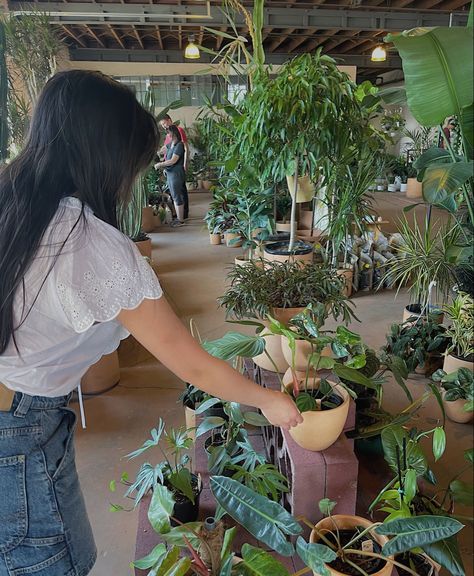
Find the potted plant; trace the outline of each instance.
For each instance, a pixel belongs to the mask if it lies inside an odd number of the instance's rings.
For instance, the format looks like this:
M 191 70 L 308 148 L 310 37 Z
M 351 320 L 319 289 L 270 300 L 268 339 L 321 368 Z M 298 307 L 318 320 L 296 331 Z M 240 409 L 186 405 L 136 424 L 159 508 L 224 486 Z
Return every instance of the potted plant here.
M 244 267 L 234 267 L 228 274 L 230 284 L 225 293 L 217 302 L 226 309 L 227 316 L 237 320 L 254 319 L 266 321 L 267 314 L 285 324 L 309 304 L 319 302 L 323 303 L 335 318 L 341 318 L 346 322 L 353 316 L 350 304 L 342 294 L 343 280 L 330 268 L 313 263 L 302 267 L 298 262 L 290 263 L 267 262 L 263 269 L 255 263 L 250 263 Z M 259 366 L 267 370 L 285 372 L 288 366 L 282 352 L 280 336 L 267 333 L 265 337 L 266 347 L 254 360 Z
M 127 475 L 122 477 L 122 482 L 128 486 L 124 496 L 134 498 L 134 508 L 138 505 L 145 495 L 151 491 L 161 494 L 168 493 L 173 500 L 174 505 L 170 513 L 181 522 L 192 522 L 196 520 L 198 515 L 201 486 L 200 478 L 191 472 L 191 463 L 188 453 L 194 442 L 184 428 L 165 430 L 165 425 L 161 417 L 157 427 L 151 430 L 151 438 L 145 441 L 141 447 L 127 455 L 128 460 L 137 458 L 152 448 L 157 448 L 161 453 L 163 460 L 154 465 L 147 462 L 141 466 L 134 481 L 129 483 Z M 167 448 L 165 452 L 159 441 L 164 441 Z M 114 482 L 111 487 L 115 489 Z
M 465 368 L 460 368 L 448 375 L 444 370 L 439 370 L 434 373 L 432 377 L 434 382 L 438 382 L 443 390 L 442 395 L 444 407 L 447 416 L 453 421 L 459 423 L 467 423 L 472 421 L 474 414 L 474 375 L 472 370 Z
M 399 324 L 392 324 L 390 333 L 386 335 L 386 344 L 382 349 L 385 353 L 402 358 L 405 362 L 409 372 L 414 372 L 418 369 L 422 370 L 425 375 L 429 376 L 439 368 L 442 361 L 442 354 L 446 351 L 449 341 L 446 328 L 438 323 L 436 316 L 431 315 L 425 319 L 410 318 L 406 322 Z
M 460 368 L 466 368 L 472 371 L 474 367 L 474 300 L 469 294 L 463 293 L 459 293 L 454 301 L 451 305 L 445 307 L 446 314 L 451 322 L 451 326 L 447 329 L 446 334 L 450 340 L 443 366 L 443 370 L 448 374 Z
M 416 162 L 427 150 L 434 146 L 434 136 L 432 128 L 423 126 L 413 130 L 405 129 L 402 135 L 410 141 L 404 146 L 404 152 L 407 157 L 407 164 L 411 165 L 412 169 L 407 181 L 407 191 L 406 193 L 408 198 L 421 198 L 423 195 L 423 185 L 420 177 L 418 181 L 418 171 L 416 168 Z

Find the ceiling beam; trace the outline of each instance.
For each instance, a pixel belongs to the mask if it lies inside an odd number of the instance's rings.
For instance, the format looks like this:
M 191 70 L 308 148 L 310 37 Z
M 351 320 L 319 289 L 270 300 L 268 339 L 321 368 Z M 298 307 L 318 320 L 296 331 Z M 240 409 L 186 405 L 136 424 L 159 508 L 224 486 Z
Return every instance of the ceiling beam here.
M 108 49 L 90 49 L 78 48 L 70 50 L 71 61 L 99 61 L 103 60 L 109 62 L 145 62 L 178 63 L 187 62 L 184 58 L 183 52 L 179 50 L 130 50 Z M 389 54 L 386 61 L 381 63 L 375 63 L 370 61 L 370 55 L 352 55 L 340 54 L 335 50 L 329 52 L 329 55 L 337 59 L 338 63 L 368 68 L 381 67 L 396 69 L 401 68 L 401 60 L 399 56 Z M 283 53 L 270 53 L 266 55 L 268 64 L 282 64 L 292 58 L 293 54 Z M 201 53 L 200 63 L 209 63 L 212 57 L 206 53 Z
M 292 38 L 286 49 L 287 52 L 291 54 L 295 49 L 308 39 L 306 36 L 304 36 L 300 37 Z
M 104 43 L 94 31 L 88 26 L 85 27 L 89 35 L 93 37 L 102 48 L 105 48 L 105 44 Z
M 162 37 L 158 26 L 155 26 L 156 35 L 158 40 L 159 45 L 161 50 L 164 50 L 164 46 Z
M 70 27 L 62 25 L 61 29 L 72 38 L 79 44 L 84 48 L 88 48 L 87 44 L 78 36 L 70 29 Z
M 125 46 L 122 40 L 119 36 L 115 28 L 110 25 L 109 24 L 108 28 L 115 39 L 122 49 L 125 49 Z
M 132 27 L 133 33 L 139 44 L 142 50 L 144 47 L 143 41 L 140 35 L 138 30 L 137 30 L 136 26 L 134 26 Z
M 427 12 L 417 11 L 400 12 L 380 9 L 371 10 L 355 9 L 327 9 L 323 7 L 312 9 L 301 9 L 297 4 L 289 8 L 266 7 L 264 15 L 264 27 L 301 29 L 303 30 L 335 28 L 353 30 L 393 30 L 397 31 L 417 27 L 444 26 L 449 25 L 450 14 L 436 11 Z M 135 4 L 66 2 L 41 2 L 41 9 L 49 14 L 51 21 L 63 24 L 93 24 L 106 23 L 120 25 L 153 25 L 157 24 L 186 27 L 207 26 L 217 27 L 228 25 L 225 16 L 217 6 L 211 6 L 210 17 L 205 15 L 191 14 L 186 6 L 160 4 Z M 30 13 L 33 9 L 15 0 L 10 0 L 9 7 L 15 13 Z M 467 11 L 453 14 L 452 25 L 457 26 L 466 26 L 468 17 Z M 236 25 L 242 28 L 245 24 L 242 16 L 236 14 Z M 452 5 L 458 5 L 462 0 L 451 0 Z M 408 2 L 411 0 L 394 0 L 394 2 Z
M 348 41 L 348 36 L 356 36 L 360 31 L 344 31 L 344 37 L 339 37 L 335 34 L 333 39 L 323 45 L 323 52 L 327 53 L 344 43 Z
M 269 52 L 274 52 L 288 37 L 295 30 L 292 28 L 286 28 L 281 32 L 280 36 L 271 42 L 268 48 Z

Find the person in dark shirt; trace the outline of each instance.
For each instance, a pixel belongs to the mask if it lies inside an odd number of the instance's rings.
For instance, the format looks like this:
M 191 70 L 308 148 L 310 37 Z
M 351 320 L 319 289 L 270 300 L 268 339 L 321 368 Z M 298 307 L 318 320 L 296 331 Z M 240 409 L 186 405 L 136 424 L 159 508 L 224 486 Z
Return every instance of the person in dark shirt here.
M 186 215 L 184 207 L 188 204 L 187 199 L 187 190 L 185 184 L 185 172 L 184 168 L 185 150 L 178 127 L 171 124 L 168 128 L 168 133 L 171 137 L 169 142 L 166 146 L 165 160 L 154 165 L 156 169 L 164 168 L 166 173 L 168 186 L 174 203 L 177 217 L 171 224 L 174 227 L 183 226 Z

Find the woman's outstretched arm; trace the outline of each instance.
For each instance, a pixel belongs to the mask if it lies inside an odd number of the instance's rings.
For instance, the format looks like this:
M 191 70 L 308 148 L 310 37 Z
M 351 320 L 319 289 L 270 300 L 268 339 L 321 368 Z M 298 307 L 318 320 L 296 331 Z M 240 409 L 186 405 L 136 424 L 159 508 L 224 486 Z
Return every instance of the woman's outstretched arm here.
M 226 362 L 211 356 L 197 343 L 176 315 L 164 297 L 156 300 L 145 299 L 135 310 L 122 310 L 117 318 L 121 323 L 145 348 L 181 379 L 192 384 L 200 389 L 224 400 L 233 401 L 260 408 L 271 423 L 287 429 L 301 422 L 302 418 L 294 403 L 289 396 L 277 391 L 266 389 L 246 378 L 229 366 Z

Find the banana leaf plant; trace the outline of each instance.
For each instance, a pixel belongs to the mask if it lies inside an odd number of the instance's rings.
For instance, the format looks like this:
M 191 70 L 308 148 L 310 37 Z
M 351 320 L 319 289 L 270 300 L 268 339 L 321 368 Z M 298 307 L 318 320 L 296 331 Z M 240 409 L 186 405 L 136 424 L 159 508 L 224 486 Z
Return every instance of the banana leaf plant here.
M 465 236 L 465 240 L 452 250 L 460 265 L 472 267 L 472 232 L 474 224 L 473 181 L 474 164 L 472 159 L 474 139 L 473 76 L 473 34 L 471 5 L 471 15 L 467 28 L 455 27 L 419 28 L 387 36 L 385 41 L 394 43 L 402 59 L 408 105 L 413 115 L 422 126 L 438 126 L 439 133 L 444 142 L 444 148 L 433 148 L 427 151 L 417 160 L 418 180 L 423 181 L 423 194 L 425 202 L 443 209 L 456 216 Z M 450 116 L 455 117 L 459 125 L 462 149 L 455 151 L 442 130 L 443 121 Z M 468 215 L 468 227 L 459 210 L 462 205 L 466 207 Z

